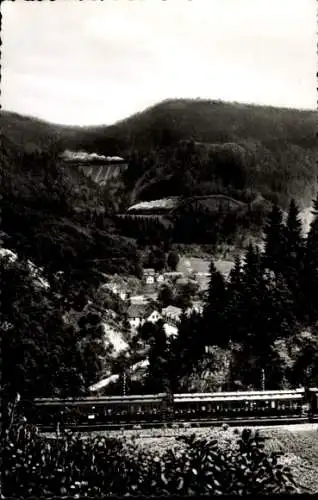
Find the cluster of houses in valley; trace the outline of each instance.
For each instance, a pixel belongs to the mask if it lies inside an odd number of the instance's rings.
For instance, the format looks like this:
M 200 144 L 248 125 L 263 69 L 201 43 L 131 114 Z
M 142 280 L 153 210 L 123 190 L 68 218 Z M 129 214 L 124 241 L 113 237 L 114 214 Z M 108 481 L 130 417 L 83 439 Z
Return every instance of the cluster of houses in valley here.
M 176 271 L 158 272 L 153 269 L 144 269 L 142 281 L 138 279 L 119 275 L 107 276 L 107 283 L 103 286 L 119 297 L 126 305 L 127 319 L 129 326 L 131 335 L 134 336 L 137 332 L 139 327 L 148 322 L 155 324 L 161 319 L 167 337 L 176 336 L 178 332 L 179 325 L 182 313 L 182 309 L 173 305 L 161 309 L 158 302 L 158 294 L 161 288 L 165 285 L 172 286 L 175 290 L 190 282 L 197 284 L 197 292 L 192 301 L 191 306 L 184 312 L 187 314 L 194 312 L 203 313 L 205 291 L 207 290 L 210 276 L 208 268 L 197 270 L 199 269 L 190 268 L 188 258 L 183 267 Z M 230 267 L 228 266 L 224 275 L 228 274 Z M 120 330 L 117 329 L 117 336 L 121 336 Z M 196 263 L 195 259 L 192 260 Z
M 204 269 L 194 266 L 200 259 L 192 259 L 191 263 L 188 259 L 184 259 L 183 264 L 176 272 L 158 272 L 153 269 L 144 269 L 142 280 L 119 275 L 105 276 L 107 283 L 103 286 L 119 297 L 127 306 L 127 317 L 132 339 L 137 332 L 139 327 L 148 322 L 154 324 L 161 320 L 167 337 L 177 336 L 181 316 L 183 312 L 181 308 L 171 305 L 160 309 L 158 303 L 158 293 L 165 284 L 177 287 L 190 281 L 198 283 L 199 292 L 189 308 L 184 313 L 189 314 L 193 312 L 202 313 L 204 304 L 204 292 L 207 290 L 210 276 L 207 265 Z M 125 352 L 128 347 L 127 337 L 124 346 L 121 331 L 114 325 L 106 325 L 107 341 L 113 344 L 115 352 Z M 102 393 L 111 382 L 116 382 L 119 378 L 118 374 L 105 373 L 104 378 L 90 388 L 90 392 L 95 394 Z M 145 358 L 141 361 L 130 366 L 128 362 L 131 377 L 139 380 L 144 374 L 149 362 L 145 350 Z M 219 269 L 224 276 L 228 275 L 231 265 Z M 145 341 L 137 340 L 142 353 L 146 345 Z
M 143 279 L 140 284 L 139 293 L 132 293 L 127 284 L 118 276 L 113 277 L 105 286 L 124 301 L 128 303 L 128 320 L 131 330 L 135 331 L 142 325 L 147 322 L 155 323 L 160 320 L 164 320 L 164 326 L 167 336 L 176 335 L 178 330 L 178 326 L 182 312 L 181 308 L 170 305 L 160 310 L 156 304 L 158 296 L 158 292 L 163 285 L 178 285 L 178 283 L 186 283 L 187 280 L 182 272 L 157 272 L 153 269 L 145 269 Z M 203 308 L 203 301 L 197 299 L 186 312 L 190 314 L 191 311 L 202 312 Z M 192 276 L 192 281 L 195 277 L 196 276 Z
M 141 296 L 131 297 L 132 301 L 128 308 L 128 319 L 132 333 L 137 333 L 138 328 L 147 322 L 155 324 L 161 319 L 163 322 L 163 327 L 167 338 L 178 335 L 178 328 L 181 317 L 183 311 L 178 307 L 170 305 L 160 310 L 146 300 Z M 149 360 L 146 356 L 143 360 L 130 366 L 128 363 L 130 375 L 132 380 L 136 380 L 143 377 L 149 364 Z M 109 374 L 98 382 L 89 388 L 90 392 L 95 394 L 102 393 L 110 383 L 118 382 L 119 374 Z M 106 324 L 108 342 L 110 341 L 117 352 L 124 351 L 128 348 L 128 344 L 125 345 L 117 332 L 113 331 Z M 203 308 L 203 304 L 199 301 L 195 301 L 184 313 L 189 314 L 193 311 L 202 312 Z M 139 348 L 145 349 L 148 344 L 140 339 L 138 340 Z
M 207 290 L 210 276 L 210 272 L 194 272 L 185 274 L 184 272 L 176 271 L 158 272 L 151 268 L 148 268 L 143 270 L 143 278 L 140 287 L 140 293 L 145 297 L 151 299 L 155 299 L 162 285 L 166 284 L 169 285 L 176 285 L 187 282 L 189 279 L 192 281 L 197 283 L 200 291 L 204 291 Z M 119 295 L 122 300 L 127 300 L 132 294 L 125 282 L 116 275 L 111 278 L 105 286 L 110 289 L 113 293 Z
M 177 335 L 182 312 L 183 312 L 181 308 L 171 305 L 160 310 L 146 303 L 147 304 L 131 304 L 128 310 L 128 320 L 130 325 L 133 330 L 147 322 L 155 323 L 162 319 L 165 332 L 168 337 L 172 335 Z M 185 311 L 186 314 L 190 314 L 194 311 L 198 312 L 202 312 L 203 308 L 203 305 L 199 300 Z

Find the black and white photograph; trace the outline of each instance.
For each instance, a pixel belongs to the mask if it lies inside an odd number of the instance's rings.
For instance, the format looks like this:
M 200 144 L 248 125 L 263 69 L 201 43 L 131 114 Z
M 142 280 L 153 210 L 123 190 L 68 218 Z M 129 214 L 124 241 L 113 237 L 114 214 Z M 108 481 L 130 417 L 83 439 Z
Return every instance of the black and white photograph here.
M 1 332 L 1 498 L 173 497 L 318 494 L 318 247 L 317 0 L 4 0 L 1 4 L 0 208 Z

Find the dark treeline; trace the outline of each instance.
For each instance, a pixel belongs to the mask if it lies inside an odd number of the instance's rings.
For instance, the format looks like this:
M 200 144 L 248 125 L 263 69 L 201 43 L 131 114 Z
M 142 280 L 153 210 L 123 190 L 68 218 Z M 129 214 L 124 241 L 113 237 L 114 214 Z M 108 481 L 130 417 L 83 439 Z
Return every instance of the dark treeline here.
M 261 388 L 262 373 L 264 373 L 266 388 L 284 388 L 318 384 L 318 200 L 317 196 L 313 209 L 314 216 L 308 236 L 304 238 L 295 201 L 291 201 L 287 218 L 284 223 L 281 210 L 274 204 L 264 231 L 264 252 L 250 244 L 243 260 L 238 256 L 227 282 L 211 262 L 211 276 L 203 314 L 183 315 L 177 338 L 167 340 L 161 323 L 147 329 L 151 340 L 149 359 L 150 365 L 146 382 L 148 390 L 157 391 L 168 389 L 175 391 L 181 390 L 218 389 Z M 202 381 L 207 374 L 211 378 L 205 385 Z

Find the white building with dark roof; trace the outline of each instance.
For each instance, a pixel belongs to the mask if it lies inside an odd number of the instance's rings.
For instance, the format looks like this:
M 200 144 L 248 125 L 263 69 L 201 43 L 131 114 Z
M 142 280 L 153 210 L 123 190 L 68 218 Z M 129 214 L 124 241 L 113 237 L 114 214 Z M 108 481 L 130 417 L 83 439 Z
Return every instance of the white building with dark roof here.
M 155 270 L 151 268 L 145 268 L 143 272 L 143 276 L 144 280 L 147 285 L 151 285 L 155 283 L 156 275 Z
M 149 322 L 154 323 L 158 322 L 161 318 L 162 320 L 162 315 L 157 310 L 153 310 L 150 314 L 146 319 L 145 321 Z
M 128 309 L 128 321 L 132 329 L 136 329 L 137 328 L 145 322 L 145 319 L 150 313 L 149 309 L 148 304 L 142 303 L 134 303 L 136 304 L 131 304 Z

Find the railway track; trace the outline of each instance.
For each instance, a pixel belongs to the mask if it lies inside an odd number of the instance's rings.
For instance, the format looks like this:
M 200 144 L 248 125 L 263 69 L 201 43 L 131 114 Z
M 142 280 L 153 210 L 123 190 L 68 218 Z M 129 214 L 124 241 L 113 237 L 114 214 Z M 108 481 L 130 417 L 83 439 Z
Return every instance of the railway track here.
M 150 422 L 112 423 L 66 425 L 65 429 L 74 432 L 87 432 L 110 431 L 137 430 L 158 429 L 181 429 L 207 427 L 221 427 L 226 424 L 231 427 L 257 427 L 303 425 L 318 424 L 318 415 L 310 420 L 305 416 L 303 417 L 276 417 L 270 418 L 264 417 L 252 418 L 218 419 L 204 419 L 188 421 L 168 422 L 154 421 Z M 45 433 L 50 432 L 54 432 L 57 430 L 52 426 L 38 425 L 39 431 Z

